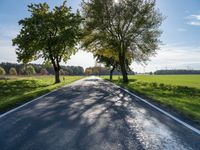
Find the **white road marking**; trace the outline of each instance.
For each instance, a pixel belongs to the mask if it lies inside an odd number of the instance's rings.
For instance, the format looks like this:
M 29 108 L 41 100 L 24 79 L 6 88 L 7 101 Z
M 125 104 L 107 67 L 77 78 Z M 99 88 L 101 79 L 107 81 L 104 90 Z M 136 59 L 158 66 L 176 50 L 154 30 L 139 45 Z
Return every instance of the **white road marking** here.
M 75 81 L 69 84 L 65 85 L 50 92 L 45 94 L 30 101 L 25 103 L 25 104 L 19 106 L 4 113 L 0 115 L 0 118 L 2 118 L 11 113 L 25 106 L 38 100 L 56 91 L 61 89 L 72 85 L 81 80 L 84 80 L 82 79 Z
M 188 128 L 194 132 L 200 135 L 200 130 L 199 130 L 196 128 L 190 125 L 174 116 L 163 110 L 156 106 L 144 99 L 127 90 L 128 89 L 125 89 L 111 82 L 109 83 L 111 83 L 115 86 L 126 92 L 142 101 L 155 109 L 169 117 L 179 123 Z M 56 91 L 65 87 L 70 86 L 77 82 L 77 81 L 76 81 L 72 83 L 63 87 L 56 89 L 35 99 L 24 104 L 9 111 L 1 115 L 0 114 L 0 118 L 2 118 L 11 113 L 31 103 L 40 99 L 41 98 L 42 98 Z M 104 80 L 98 77 L 94 77 L 99 79 L 102 80 Z M 83 80 L 87 78 L 85 78 L 83 79 L 78 80 L 78 81 Z
M 140 97 L 129 91 L 128 90 L 121 87 L 111 82 L 113 85 L 119 88 L 124 91 L 140 100 L 145 103 L 157 110 L 162 113 L 174 120 L 179 123 L 188 128 L 194 132 L 200 135 L 200 130 L 199 130 L 196 128 L 181 120 L 165 111 L 149 102 L 146 100 Z

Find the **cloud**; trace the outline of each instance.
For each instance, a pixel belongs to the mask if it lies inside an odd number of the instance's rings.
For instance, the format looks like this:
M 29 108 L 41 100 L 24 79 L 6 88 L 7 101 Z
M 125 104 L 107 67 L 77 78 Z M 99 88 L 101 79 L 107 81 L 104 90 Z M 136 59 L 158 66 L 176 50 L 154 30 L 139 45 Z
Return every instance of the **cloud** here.
M 194 26 L 200 26 L 200 20 L 199 22 L 195 21 L 191 21 L 193 22 L 189 22 L 188 24 Z
M 193 47 L 177 45 L 176 46 L 166 45 L 167 46 L 162 46 L 160 51 L 158 51 L 156 56 L 151 58 L 151 60 L 148 64 L 148 65 L 144 67 L 144 66 L 134 63 L 133 63 L 131 67 L 134 71 L 138 72 L 142 72 L 147 71 L 145 72 L 154 71 L 160 69 L 167 69 L 165 68 L 172 69 L 186 69 L 190 68 L 195 69 L 200 69 L 200 65 L 198 67 L 198 65 L 200 62 L 200 47 Z
M 200 48 L 198 47 L 191 47 L 187 46 L 173 47 L 163 46 L 161 49 L 161 50 L 156 57 L 152 59 L 152 61 L 157 62 L 162 65 L 166 65 L 167 64 L 175 66 L 179 64 L 187 63 L 191 63 L 200 62 Z
M 192 18 L 200 21 L 200 15 L 190 15 L 190 18 Z
M 94 66 L 95 62 L 94 58 L 93 57 L 92 53 L 89 53 L 81 50 L 79 51 L 74 55 L 73 55 L 70 59 L 66 64 L 63 65 L 69 65 L 82 66 L 84 68 L 90 67 Z
M 200 26 L 200 15 L 191 15 L 185 18 L 191 21 L 188 22 L 189 25 L 196 26 Z

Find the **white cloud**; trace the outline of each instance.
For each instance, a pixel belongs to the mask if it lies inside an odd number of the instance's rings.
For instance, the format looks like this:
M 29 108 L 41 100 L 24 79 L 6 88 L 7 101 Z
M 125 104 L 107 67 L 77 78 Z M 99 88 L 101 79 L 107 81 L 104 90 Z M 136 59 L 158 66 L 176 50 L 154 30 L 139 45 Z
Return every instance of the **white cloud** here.
M 194 26 L 200 26 L 200 20 L 199 22 L 197 21 L 191 21 L 193 22 L 189 22 L 188 24 Z
M 200 15 L 190 15 L 190 18 L 197 19 L 195 20 L 200 20 Z
M 185 18 L 191 20 L 187 23 L 190 25 L 195 26 L 200 26 L 200 15 L 191 15 Z
M 71 57 L 71 59 L 67 62 L 67 66 L 68 65 L 83 66 L 81 67 L 85 68 L 89 67 L 94 66 L 95 62 L 95 61 L 92 54 L 81 50 L 80 51 L 76 53 L 76 54 Z
M 178 46 L 162 46 L 160 51 L 158 51 L 157 55 L 151 59 L 151 60 L 146 67 L 142 66 L 135 63 L 132 66 L 133 70 L 137 72 L 142 72 L 147 71 L 145 72 L 154 71 L 160 69 L 167 69 L 165 68 L 172 69 L 188 69 L 186 68 L 200 69 L 200 65 L 198 67 L 198 65 L 200 62 L 200 47 L 196 47 Z

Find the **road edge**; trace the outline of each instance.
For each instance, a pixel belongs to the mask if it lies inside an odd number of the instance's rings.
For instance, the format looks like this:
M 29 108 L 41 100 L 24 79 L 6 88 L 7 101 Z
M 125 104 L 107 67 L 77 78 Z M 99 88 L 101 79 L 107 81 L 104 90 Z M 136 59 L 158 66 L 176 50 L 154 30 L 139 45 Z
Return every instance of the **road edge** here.
M 80 79 L 75 81 L 68 84 L 66 84 L 49 92 L 40 96 L 29 101 L 24 103 L 25 104 L 23 104 L 12 109 L 7 111 L 7 112 L 0 114 L 0 118 L 2 118 L 11 113 L 14 112 L 19 109 L 36 101 L 54 92 L 63 88 L 68 87 L 72 85 L 81 80 L 85 79 L 86 78 L 82 78 Z
M 185 122 L 171 114 L 164 110 L 153 104 L 147 100 L 141 97 L 126 89 L 110 81 L 100 78 L 101 79 L 105 81 L 110 83 L 120 89 L 134 97 L 140 100 L 149 106 L 155 109 L 161 113 L 174 120 L 180 124 L 186 127 L 194 132 L 199 135 L 200 135 L 200 130 Z

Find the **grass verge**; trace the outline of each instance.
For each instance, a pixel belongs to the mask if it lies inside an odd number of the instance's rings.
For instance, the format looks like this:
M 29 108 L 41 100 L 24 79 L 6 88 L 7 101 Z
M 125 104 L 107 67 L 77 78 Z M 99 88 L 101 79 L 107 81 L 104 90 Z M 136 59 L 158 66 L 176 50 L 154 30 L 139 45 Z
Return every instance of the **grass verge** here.
M 184 116 L 186 118 L 195 122 L 199 125 L 200 125 L 200 76 L 198 75 L 187 75 L 181 76 L 183 75 L 165 76 L 143 76 L 137 75 L 135 76 L 129 76 L 130 82 L 127 84 L 123 84 L 120 77 L 116 76 L 114 76 L 114 78 L 113 82 L 120 86 L 125 88 L 138 94 L 143 96 L 156 103 L 165 107 L 170 110 L 172 110 L 177 113 Z M 108 77 L 104 75 L 103 79 L 108 79 Z
M 35 77 L 9 77 L 5 79 L 0 79 L 0 113 L 4 112 L 10 109 L 20 105 L 26 102 L 38 97 L 55 89 L 61 87 L 65 85 L 73 82 L 82 78 L 84 77 L 80 76 L 62 76 L 61 78 L 62 82 L 58 84 L 54 84 L 54 76 L 37 76 Z

